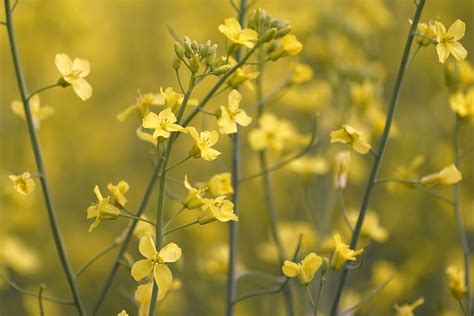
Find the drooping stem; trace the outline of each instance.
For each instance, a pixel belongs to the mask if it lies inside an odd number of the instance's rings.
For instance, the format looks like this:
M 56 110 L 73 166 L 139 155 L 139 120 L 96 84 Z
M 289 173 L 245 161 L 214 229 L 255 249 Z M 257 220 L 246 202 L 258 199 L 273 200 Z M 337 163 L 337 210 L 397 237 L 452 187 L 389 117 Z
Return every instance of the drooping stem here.
M 45 315 L 44 311 L 43 300 L 43 293 L 45 286 L 44 284 L 41 284 L 40 288 L 38 292 L 38 301 L 40 316 L 44 316 Z
M 118 246 L 118 244 L 114 242 L 115 243 L 113 243 L 101 251 L 96 255 L 84 264 L 78 270 L 75 274 L 76 279 L 77 278 L 91 265 L 100 258 Z
M 59 84 L 57 83 L 53 84 L 52 84 L 41 88 L 33 92 L 28 96 L 27 100 L 29 101 L 34 95 L 46 90 L 52 89 L 53 88 L 59 86 Z
M 78 287 L 67 255 L 63 240 L 56 217 L 56 212 L 52 203 L 48 180 L 43 160 L 42 150 L 38 136 L 35 129 L 32 115 L 28 99 L 28 94 L 17 48 L 13 24 L 13 18 L 9 0 L 4 0 L 7 30 L 13 61 L 17 82 L 23 105 L 33 152 L 37 169 L 40 175 L 39 180 L 41 184 L 44 199 L 46 206 L 51 231 L 55 246 L 61 262 L 62 267 L 66 275 L 69 286 L 73 296 L 74 303 L 79 315 L 85 315 L 85 311 L 82 302 Z
M 234 316 L 235 307 L 233 302 L 236 297 L 237 289 L 237 283 L 236 266 L 237 258 L 238 236 L 238 221 L 229 221 L 229 253 L 227 277 L 226 306 L 226 316 Z M 237 132 L 231 136 L 232 142 L 232 186 L 234 191 L 232 197 L 232 201 L 234 205 L 234 213 L 238 216 L 239 212 L 240 182 L 239 182 L 241 170 L 241 137 L 239 127 L 237 127 Z M 243 27 L 245 27 L 245 16 L 247 12 L 247 0 L 241 0 L 238 16 L 239 24 Z M 239 48 L 235 54 L 236 63 L 241 63 L 241 49 Z
M 454 201 L 454 208 L 458 233 L 458 237 L 462 248 L 464 263 L 466 293 L 465 292 L 466 309 L 465 316 L 472 315 L 472 307 L 470 273 L 470 251 L 465 228 L 461 206 L 460 191 L 460 182 L 453 185 Z M 454 146 L 455 164 L 458 169 L 460 168 L 461 160 L 461 145 L 460 124 L 460 120 L 455 113 L 454 134 Z
M 167 231 L 163 233 L 163 236 L 165 236 L 171 233 L 185 228 L 190 226 L 198 224 L 199 222 L 200 221 L 196 220 L 195 221 L 185 224 L 178 226 Z
M 419 0 L 413 20 L 412 24 L 409 31 L 400 65 L 390 101 L 384 129 L 371 171 L 365 190 L 359 214 L 352 236 L 350 246 L 353 250 L 356 248 L 373 190 L 384 155 L 398 102 L 402 83 L 410 56 L 410 52 L 414 37 L 414 33 L 419 21 L 425 2 L 425 0 Z M 344 267 L 338 284 L 334 300 L 333 301 L 330 313 L 331 316 L 336 316 L 341 296 L 350 270 Z

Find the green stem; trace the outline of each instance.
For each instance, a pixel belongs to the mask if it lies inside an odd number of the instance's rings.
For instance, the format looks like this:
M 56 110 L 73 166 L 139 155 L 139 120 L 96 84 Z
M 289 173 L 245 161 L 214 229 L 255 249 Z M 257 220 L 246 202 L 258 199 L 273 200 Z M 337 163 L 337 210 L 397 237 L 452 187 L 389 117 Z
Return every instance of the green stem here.
M 45 315 L 44 311 L 43 302 L 43 293 L 45 286 L 44 284 L 41 284 L 40 288 L 38 292 L 38 300 L 40 316 L 44 316 Z
M 349 229 L 353 232 L 354 230 L 354 228 L 351 222 L 350 222 L 344 198 L 343 189 L 339 187 L 337 190 L 338 190 L 341 207 L 343 214 L 344 219 Z
M 18 85 L 19 90 L 23 104 L 25 114 L 31 143 L 38 172 L 41 176 L 40 181 L 49 219 L 51 231 L 57 251 L 71 291 L 73 296 L 74 302 L 80 316 L 85 315 L 85 311 L 82 302 L 77 284 L 69 261 L 56 217 L 56 213 L 52 203 L 48 180 L 46 174 L 39 137 L 36 132 L 30 107 L 28 100 L 28 95 L 24 76 L 22 70 L 14 32 L 12 13 L 10 9 L 10 0 L 4 0 L 8 36 Z
M 412 179 L 394 178 L 382 178 L 380 179 L 376 179 L 375 182 L 376 184 L 383 183 L 390 183 L 392 182 L 406 184 L 420 184 L 420 181 L 416 179 Z
M 176 167 L 180 165 L 186 161 L 191 158 L 191 156 L 187 156 L 187 157 L 178 162 L 170 167 L 169 166 L 166 170 L 166 172 L 168 172 Z
M 133 215 L 125 214 L 121 213 L 120 216 L 121 217 L 132 219 L 139 221 L 141 221 L 145 222 L 154 226 L 156 226 L 156 223 L 153 222 L 144 218 Z
M 171 229 L 163 233 L 163 236 L 165 236 L 169 234 L 178 230 L 184 229 L 185 228 L 199 223 L 198 219 L 197 221 L 196 219 L 195 221 L 185 224 L 179 226 Z
M 165 224 L 163 227 L 163 230 L 167 228 L 177 217 L 180 214 L 187 208 L 183 207 L 180 210 L 174 214 Z
M 454 201 L 454 207 L 459 240 L 462 248 L 464 260 L 465 281 L 466 289 L 465 297 L 466 303 L 466 316 L 472 315 L 472 308 L 470 276 L 470 251 L 465 228 L 461 206 L 460 191 L 460 181 L 453 185 Z M 461 160 L 461 149 L 460 120 L 455 113 L 454 138 L 454 144 L 455 164 L 458 169 L 460 168 Z
M 314 316 L 317 316 L 319 311 L 318 311 L 320 299 L 323 287 L 325 283 L 326 279 L 326 275 L 323 273 L 321 276 L 319 284 L 317 296 L 315 301 L 314 310 Z
M 87 268 L 104 255 L 111 251 L 113 249 L 118 246 L 118 244 L 114 242 L 106 248 L 101 251 L 87 262 L 81 267 L 78 270 L 75 274 L 75 278 L 78 278 Z
M 414 33 L 419 21 L 425 2 L 425 0 L 420 0 L 415 13 L 412 24 L 409 31 L 400 65 L 392 94 L 390 101 L 387 117 L 377 154 L 374 160 L 372 168 L 366 187 L 357 222 L 354 228 L 350 245 L 350 248 L 355 249 L 357 245 L 361 230 L 373 190 L 384 155 L 400 94 L 402 82 L 407 68 L 407 64 L 409 60 L 411 47 L 414 37 Z M 330 312 L 330 316 L 336 316 L 341 296 L 349 273 L 349 269 L 345 268 L 342 272 L 337 288 Z
M 316 304 L 312 296 L 312 293 L 311 293 L 309 285 L 307 285 L 306 287 L 305 285 L 306 292 L 309 299 L 313 308 L 315 308 Z
M 28 101 L 35 95 L 43 91 L 59 86 L 59 84 L 58 83 L 54 83 L 56 84 L 49 85 L 39 89 L 31 93 L 27 98 Z

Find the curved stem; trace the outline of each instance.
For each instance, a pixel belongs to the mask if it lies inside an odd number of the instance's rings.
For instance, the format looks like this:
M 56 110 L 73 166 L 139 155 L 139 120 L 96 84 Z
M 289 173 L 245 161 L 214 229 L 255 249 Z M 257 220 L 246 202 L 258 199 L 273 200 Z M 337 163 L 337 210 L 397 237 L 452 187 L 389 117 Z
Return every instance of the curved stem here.
M 191 158 L 191 156 L 187 156 L 187 157 L 178 162 L 170 167 L 169 166 L 166 170 L 166 172 L 168 172 L 176 167 L 180 165 L 186 161 Z
M 312 296 L 312 293 L 311 293 L 309 285 L 307 285 L 306 287 L 305 285 L 306 292 L 311 304 L 314 309 L 316 305 L 316 304 Z
M 80 316 L 85 315 L 85 311 L 82 302 L 79 291 L 66 251 L 63 240 L 56 217 L 56 213 L 52 203 L 48 180 L 46 174 L 40 142 L 34 126 L 33 118 L 28 100 L 28 95 L 24 76 L 22 70 L 14 32 L 12 12 L 10 9 L 10 0 L 4 0 L 8 36 L 18 85 L 19 90 L 23 104 L 29 134 L 38 173 L 41 174 L 40 181 L 48 215 L 51 231 L 55 245 L 58 254 L 71 291 L 73 296 L 74 303 Z
M 75 277 L 78 278 L 87 268 L 104 255 L 111 251 L 113 249 L 118 246 L 118 244 L 114 242 L 106 248 L 101 251 L 96 255 L 84 264 L 78 270 L 75 274 Z
M 414 33 L 419 21 L 425 2 L 425 0 L 420 0 L 415 13 L 412 24 L 409 31 L 400 65 L 392 94 L 390 101 L 387 117 L 377 154 L 374 160 L 372 168 L 366 187 L 358 218 L 352 236 L 350 246 L 354 250 L 356 248 L 373 190 L 383 158 L 388 141 L 391 128 L 399 98 L 401 89 L 401 85 L 407 68 L 407 64 L 409 60 L 411 47 L 414 37 Z M 340 278 L 330 312 L 330 316 L 336 316 L 341 296 L 349 273 L 349 269 L 344 269 Z
M 183 207 L 180 210 L 174 214 L 165 224 L 163 227 L 163 230 L 167 228 L 177 217 L 180 214 L 187 208 Z
M 132 219 L 139 221 L 141 221 L 145 222 L 154 226 L 156 226 L 156 223 L 153 222 L 144 218 L 135 216 L 136 215 L 123 214 L 123 213 L 119 216 L 122 217 Z
M 27 98 L 28 102 L 34 95 L 46 90 L 59 86 L 59 84 L 58 83 L 54 83 L 56 84 L 49 85 L 39 89 L 31 93 Z
M 175 231 L 180 230 L 185 228 L 199 223 L 198 219 L 197 221 L 196 219 L 195 221 L 185 224 L 179 226 L 171 229 L 163 233 L 163 236 L 165 236 Z
M 38 300 L 39 310 L 40 316 L 44 316 L 45 315 L 44 311 L 43 302 L 43 293 L 45 286 L 44 284 L 41 284 L 40 288 L 38 292 Z

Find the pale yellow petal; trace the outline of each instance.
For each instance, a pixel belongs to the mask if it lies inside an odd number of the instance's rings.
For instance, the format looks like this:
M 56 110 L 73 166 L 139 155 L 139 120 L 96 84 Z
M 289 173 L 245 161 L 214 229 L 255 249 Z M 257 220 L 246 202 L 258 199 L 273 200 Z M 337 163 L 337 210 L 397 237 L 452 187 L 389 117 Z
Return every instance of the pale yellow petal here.
M 84 77 L 88 76 L 90 72 L 90 64 L 88 60 L 76 58 L 73 62 L 72 67 L 73 70 L 79 72 L 79 77 L 83 78 Z
M 283 273 L 288 277 L 294 277 L 298 275 L 298 271 L 299 271 L 301 267 L 296 263 L 286 260 L 285 260 L 283 265 L 282 268 Z
M 465 23 L 462 21 L 458 19 L 450 26 L 450 27 L 447 32 L 449 35 L 453 36 L 453 40 L 456 41 L 457 41 L 463 38 L 465 33 Z
M 174 243 L 169 243 L 161 249 L 159 253 L 159 257 L 166 263 L 167 262 L 176 262 L 181 257 L 182 251 L 180 247 Z
M 55 59 L 55 64 L 59 71 L 63 76 L 66 75 L 70 74 L 72 71 L 72 62 L 70 58 L 65 54 L 56 54 Z
M 80 98 L 80 99 L 84 101 L 88 99 L 92 96 L 93 91 L 91 85 L 84 79 L 80 78 L 72 81 L 71 84 L 72 85 L 75 92 Z
M 137 281 L 141 280 L 152 272 L 154 265 L 151 260 L 145 259 L 138 261 L 134 263 L 131 269 L 131 274 L 133 278 Z
M 154 273 L 154 278 L 158 286 L 159 292 L 164 293 L 161 295 L 165 295 L 168 291 L 172 283 L 172 276 L 171 272 L 168 267 L 164 264 L 158 264 L 155 266 Z
M 146 236 L 141 238 L 139 245 L 139 250 L 141 254 L 145 257 L 149 259 L 153 258 L 157 252 L 156 249 L 155 244 L 153 240 L 150 236 Z

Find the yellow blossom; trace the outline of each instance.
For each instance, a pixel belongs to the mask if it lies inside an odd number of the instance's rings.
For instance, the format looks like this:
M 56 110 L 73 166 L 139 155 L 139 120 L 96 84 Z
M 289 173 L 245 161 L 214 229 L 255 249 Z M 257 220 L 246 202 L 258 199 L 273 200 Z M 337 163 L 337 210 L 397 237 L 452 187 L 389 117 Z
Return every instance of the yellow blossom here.
M 351 162 L 351 153 L 348 151 L 343 151 L 336 153 L 335 158 L 335 160 L 334 184 L 335 188 L 339 188 L 343 189 L 346 187 L 348 175 L 349 170 Z
M 218 174 L 212 176 L 210 180 L 208 181 L 206 185 L 209 192 L 215 197 L 233 194 L 234 192 L 232 185 L 232 177 L 231 173 L 227 172 Z
M 437 29 L 436 25 L 434 21 L 430 21 L 427 23 L 418 23 L 417 27 L 416 32 L 427 37 L 431 38 L 436 39 L 437 35 Z M 427 46 L 433 43 L 433 41 L 427 38 L 425 38 L 421 36 L 417 36 L 416 40 L 418 44 L 423 46 Z M 411 19 L 410 21 L 410 25 L 412 23 Z
M 363 109 L 367 109 L 374 105 L 377 105 L 376 94 L 376 88 L 373 82 L 366 80 L 361 83 L 351 83 L 350 89 L 351 97 L 352 102 Z
M 107 188 L 112 195 L 117 204 L 118 204 L 122 207 L 124 207 L 127 203 L 128 202 L 124 195 L 129 189 L 129 184 L 125 181 L 121 180 L 117 185 L 113 185 L 112 183 L 107 184 Z
M 116 315 L 119 316 L 129 316 L 129 314 L 125 311 L 127 310 L 122 310 L 121 312 Z
M 154 105 L 156 106 L 163 105 L 163 102 L 161 96 L 153 93 L 148 93 L 142 94 L 139 90 L 136 98 L 136 102 L 132 105 L 128 107 L 120 113 L 116 117 L 118 121 L 123 122 L 134 112 L 138 112 L 140 119 L 142 119 L 148 114 L 150 110 L 150 106 Z
M 160 88 L 160 95 L 157 96 L 157 103 L 158 105 L 162 105 L 170 108 L 174 113 L 178 113 L 179 108 L 182 104 L 184 99 L 184 95 L 180 93 L 174 91 L 173 88 L 169 87 L 163 91 L 163 88 Z M 192 105 L 194 106 L 198 104 L 198 100 L 196 98 L 192 98 L 188 101 L 187 105 Z
M 439 171 L 439 172 L 427 175 L 421 178 L 421 183 L 423 186 L 442 185 L 447 185 L 454 184 L 462 180 L 462 175 L 460 171 L 456 167 L 453 163 Z
M 206 199 L 206 203 L 202 207 L 203 211 L 198 219 L 200 225 L 204 225 L 213 221 L 217 220 L 221 222 L 238 221 L 238 217 L 234 213 L 233 209 L 235 205 L 230 201 L 226 199 L 225 200 L 225 196 L 221 196 L 214 199 Z
M 224 24 L 219 25 L 218 30 L 225 35 L 228 39 L 234 43 L 245 46 L 249 48 L 254 47 L 254 42 L 258 40 L 258 34 L 254 30 L 246 28 L 247 29 L 242 29 L 238 21 L 234 18 L 228 18 L 224 20 Z
M 310 284 L 313 278 L 315 273 L 320 267 L 322 263 L 322 258 L 315 254 L 317 253 L 312 252 L 305 257 L 300 263 L 296 263 L 285 259 L 282 269 L 283 272 L 287 277 L 292 278 L 297 276 L 301 284 L 306 285 Z
M 350 144 L 355 151 L 361 154 L 367 154 L 371 148 L 370 144 L 364 139 L 361 133 L 352 127 L 348 125 L 343 125 L 341 129 L 331 132 L 331 143 L 340 142 L 346 144 Z
M 356 261 L 356 256 L 362 253 L 364 249 L 354 250 L 350 249 L 347 244 L 342 243 L 340 234 L 336 234 L 333 236 L 335 244 L 335 248 L 332 256 L 330 266 L 335 270 L 339 270 L 344 266 L 347 261 Z
M 139 251 L 145 258 L 134 263 L 131 270 L 132 277 L 137 281 L 139 281 L 148 275 L 153 272 L 154 279 L 157 284 L 159 291 L 162 295 L 166 295 L 172 283 L 172 273 L 165 263 L 170 263 L 178 261 L 181 256 L 182 252 L 181 248 L 174 243 L 170 243 L 165 246 L 159 251 L 157 251 L 153 240 L 150 236 L 145 236 L 140 240 L 139 247 Z
M 465 23 L 458 19 L 453 23 L 447 31 L 445 26 L 441 22 L 435 21 L 437 29 L 437 42 L 436 49 L 440 62 L 444 63 L 451 53 L 457 60 L 464 60 L 468 54 L 465 48 L 458 41 L 464 37 L 465 31 Z
M 281 38 L 280 46 L 273 51 L 269 54 L 269 59 L 273 61 L 274 61 L 282 57 L 290 56 L 294 56 L 298 54 L 302 51 L 303 47 L 303 45 L 297 40 L 296 36 L 289 34 Z
M 35 186 L 35 181 L 31 178 L 31 174 L 29 172 L 25 172 L 20 175 L 16 176 L 17 175 L 9 175 L 10 180 L 13 182 L 15 191 L 22 195 L 26 196 L 30 194 L 33 190 Z
M 134 298 L 138 303 L 138 316 L 148 316 L 149 308 L 151 300 L 152 295 L 153 283 L 149 281 L 148 283 L 139 285 L 138 286 L 134 293 Z M 178 289 L 182 286 L 180 280 L 173 280 L 170 289 Z M 160 301 L 165 298 L 167 292 L 159 291 L 157 297 L 157 301 Z
M 470 87 L 466 93 L 463 93 L 459 91 L 450 96 L 449 103 L 451 108 L 459 117 L 464 118 L 469 116 L 474 118 L 474 87 Z
M 72 61 L 68 55 L 64 54 L 56 54 L 55 63 L 57 68 L 61 74 L 64 81 L 72 86 L 75 93 L 84 101 L 88 99 L 92 96 L 92 88 L 88 82 L 84 78 L 88 76 L 90 72 L 90 64 L 88 60 L 76 58 Z
M 96 185 L 93 190 L 98 200 L 98 203 L 95 203 L 87 209 L 87 219 L 95 218 L 95 221 L 91 224 L 89 228 L 89 233 L 98 226 L 101 220 L 106 220 L 115 219 L 119 217 L 121 213 L 118 208 L 110 204 L 110 198 L 109 196 L 105 198 L 102 195 L 98 186 Z
M 396 316 L 414 316 L 414 310 L 418 307 L 424 304 L 424 298 L 420 298 L 415 301 L 415 302 L 411 304 L 395 305 L 394 307 L 396 312 Z
M 187 131 L 183 127 L 175 123 L 177 120 L 174 114 L 170 108 L 166 108 L 165 110 L 161 111 L 158 115 L 153 112 L 148 113 L 143 119 L 142 126 L 149 129 L 154 129 L 153 137 L 159 140 L 168 139 L 172 132 L 180 132 Z
M 216 159 L 221 153 L 211 147 L 216 144 L 218 140 L 218 132 L 214 130 L 210 131 L 205 131 L 198 133 L 194 127 L 187 127 L 187 129 L 192 138 L 194 139 L 195 143 L 189 152 L 189 155 L 195 158 L 201 158 L 207 161 L 211 161 Z
M 39 129 L 42 120 L 46 119 L 54 114 L 54 109 L 50 107 L 46 106 L 40 106 L 40 95 L 36 94 L 30 98 L 29 103 L 31 113 L 35 129 Z M 12 102 L 11 107 L 12 110 L 16 115 L 25 120 L 26 119 L 23 104 L 22 102 L 16 100 Z
M 183 200 L 182 203 L 185 208 L 189 210 L 199 208 L 205 204 L 206 202 L 202 195 L 204 193 L 202 188 L 196 188 L 192 187 L 188 181 L 187 175 L 185 175 L 184 181 L 184 185 L 188 192 L 186 196 Z
M 229 93 L 228 98 L 228 106 L 221 106 L 217 116 L 217 123 L 219 127 L 219 132 L 223 134 L 231 134 L 237 132 L 237 125 L 248 126 L 252 122 L 252 118 L 248 116 L 246 112 L 239 108 L 240 103 L 242 99 L 242 95 L 238 92 L 240 91 L 234 89 Z
M 463 271 L 457 267 L 453 265 L 451 265 L 447 267 L 446 272 L 447 275 L 449 280 L 449 286 L 452 296 L 457 300 L 462 300 L 466 291 L 465 276 Z
M 297 63 L 293 70 L 292 69 L 291 76 L 289 82 L 289 84 L 293 85 L 294 84 L 300 84 L 309 81 L 313 78 L 314 73 L 312 68 L 308 65 L 300 63 Z
M 389 234 L 387 229 L 381 226 L 379 222 L 379 218 L 376 212 L 369 209 L 366 214 L 364 222 L 361 231 L 361 236 L 369 238 L 377 242 L 382 243 L 386 241 Z M 349 220 L 354 226 L 357 221 L 358 216 L 358 212 L 354 210 L 350 210 L 348 214 Z
M 327 173 L 329 166 L 327 161 L 324 157 L 318 156 L 305 156 L 300 158 L 293 160 L 288 166 L 290 170 L 296 173 L 303 175 L 303 176 L 320 175 Z
M 232 88 L 236 88 L 243 84 L 249 89 L 253 91 L 254 87 L 251 81 L 255 79 L 259 76 L 260 72 L 259 73 L 258 68 L 252 65 L 243 65 L 235 70 L 235 71 L 229 78 L 226 83 Z M 231 56 L 228 61 L 232 67 L 236 65 L 237 61 Z
M 152 144 L 156 146 L 158 142 L 158 139 L 153 137 L 153 135 L 144 131 L 141 127 L 138 127 L 136 131 L 136 133 L 137 137 L 141 140 Z

